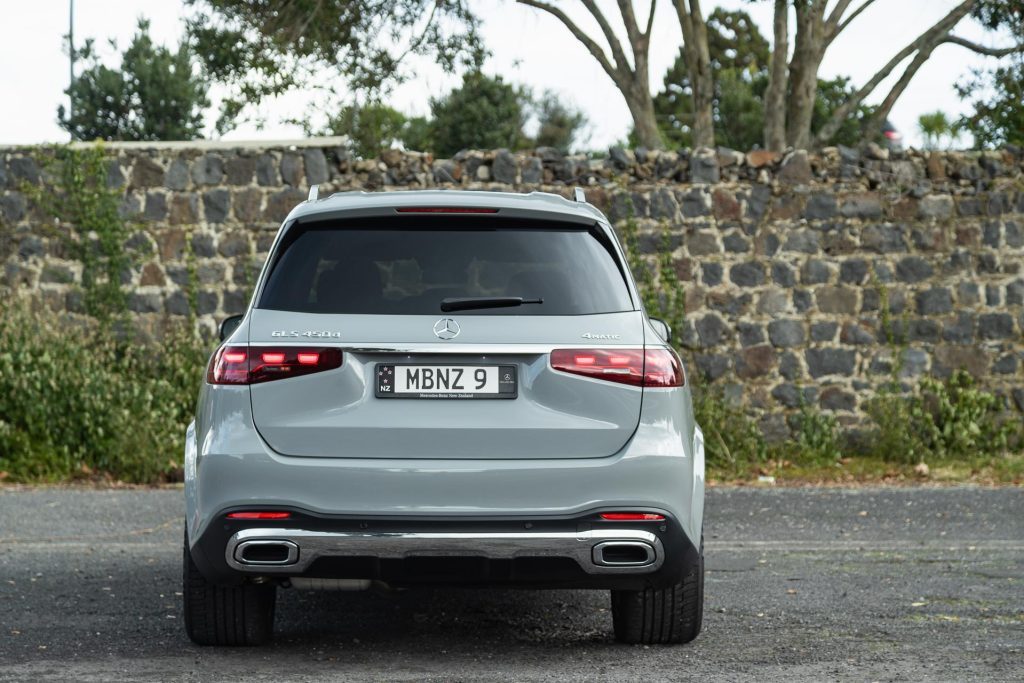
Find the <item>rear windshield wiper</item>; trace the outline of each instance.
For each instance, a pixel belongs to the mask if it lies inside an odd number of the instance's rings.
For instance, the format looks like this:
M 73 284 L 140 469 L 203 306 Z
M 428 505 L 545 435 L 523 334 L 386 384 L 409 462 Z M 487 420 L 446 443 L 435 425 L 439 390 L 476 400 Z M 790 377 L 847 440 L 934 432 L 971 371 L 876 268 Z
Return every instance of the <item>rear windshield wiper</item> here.
M 447 312 L 476 309 L 497 308 L 514 307 L 526 304 L 542 304 L 544 300 L 540 298 L 528 299 L 521 297 L 465 297 L 463 298 L 446 298 L 441 301 L 440 308 L 442 312 Z

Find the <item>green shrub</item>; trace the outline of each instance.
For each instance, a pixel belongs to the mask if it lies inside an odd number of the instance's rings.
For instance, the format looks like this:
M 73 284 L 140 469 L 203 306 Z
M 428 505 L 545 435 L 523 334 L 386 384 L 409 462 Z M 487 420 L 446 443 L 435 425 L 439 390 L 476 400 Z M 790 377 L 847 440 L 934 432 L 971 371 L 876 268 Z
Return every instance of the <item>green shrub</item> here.
M 1022 431 L 1021 420 L 1008 417 L 999 397 L 977 388 L 972 377 L 966 371 L 956 371 L 946 381 L 924 378 L 910 395 L 902 395 L 891 385 L 867 405 L 866 410 L 877 426 L 872 433 L 871 450 L 876 456 L 892 461 L 911 464 L 928 460 L 987 458 L 1002 456 L 1010 449 L 1019 447 Z
M 746 473 L 751 466 L 767 461 L 768 450 L 759 426 L 741 407 L 725 396 L 721 387 L 713 384 L 695 387 L 693 394 L 693 404 L 696 420 L 704 432 L 706 464 L 710 467 L 738 474 Z
M 118 340 L 108 327 L 95 325 L 70 326 L 49 315 L 32 312 L 17 302 L 0 309 L 0 469 L 13 481 L 55 481 L 84 472 L 100 473 L 123 481 L 156 482 L 181 466 L 184 431 L 192 415 L 209 347 L 183 330 L 170 331 L 162 343 L 132 343 Z
M 794 416 L 795 444 L 788 444 L 793 453 L 787 459 L 803 465 L 828 465 L 836 463 L 841 457 L 841 449 L 839 431 L 835 417 L 821 412 L 805 403 L 801 403 L 800 412 Z

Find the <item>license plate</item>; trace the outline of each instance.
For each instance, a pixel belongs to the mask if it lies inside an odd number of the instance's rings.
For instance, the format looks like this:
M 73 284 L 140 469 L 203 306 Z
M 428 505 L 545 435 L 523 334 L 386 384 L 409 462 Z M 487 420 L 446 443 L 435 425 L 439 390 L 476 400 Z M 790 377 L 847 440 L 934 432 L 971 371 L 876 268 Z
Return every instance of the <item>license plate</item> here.
M 376 364 L 376 397 L 381 398 L 460 399 L 494 399 L 517 398 L 517 384 L 516 365 L 432 365 L 410 364 Z

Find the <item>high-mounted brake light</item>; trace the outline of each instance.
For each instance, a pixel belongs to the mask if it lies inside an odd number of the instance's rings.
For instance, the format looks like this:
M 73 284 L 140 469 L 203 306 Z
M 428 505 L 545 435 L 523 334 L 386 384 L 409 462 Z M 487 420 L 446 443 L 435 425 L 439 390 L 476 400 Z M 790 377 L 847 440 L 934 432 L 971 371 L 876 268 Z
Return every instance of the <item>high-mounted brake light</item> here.
M 626 512 L 609 512 L 600 514 L 601 519 L 608 521 L 664 521 L 666 516 L 654 513 Z
M 556 370 L 586 377 L 641 387 L 659 388 L 683 386 L 685 378 L 679 358 L 672 350 L 665 348 L 642 349 L 556 349 L 551 352 L 551 366 Z
M 430 213 L 463 214 L 491 214 L 499 212 L 497 208 L 477 207 L 402 207 L 394 209 L 399 213 Z
M 227 519 L 262 520 L 274 520 L 289 519 L 292 513 L 288 512 L 265 511 L 247 511 L 243 512 L 232 512 L 227 515 Z
M 343 359 L 342 350 L 334 348 L 262 347 L 227 346 L 219 348 L 208 367 L 207 380 L 210 384 L 252 384 L 310 374 L 340 367 Z

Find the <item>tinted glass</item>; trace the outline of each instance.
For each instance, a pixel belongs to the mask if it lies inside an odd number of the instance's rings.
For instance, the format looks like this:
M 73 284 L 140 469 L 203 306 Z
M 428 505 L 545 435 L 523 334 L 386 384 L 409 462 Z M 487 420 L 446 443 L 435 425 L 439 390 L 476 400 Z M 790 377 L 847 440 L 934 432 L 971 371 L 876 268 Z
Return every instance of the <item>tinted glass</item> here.
M 576 315 L 625 311 L 633 308 L 623 276 L 607 246 L 593 233 L 575 226 L 534 228 L 452 228 L 450 223 L 441 228 L 347 227 L 304 229 L 284 249 L 275 262 L 258 307 L 268 309 L 322 313 L 410 315 L 439 313 L 442 299 L 456 297 L 506 297 L 543 298 L 543 304 L 516 307 L 460 311 L 459 315 Z

